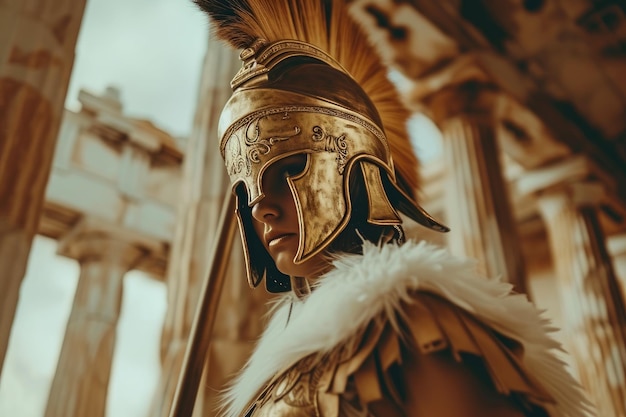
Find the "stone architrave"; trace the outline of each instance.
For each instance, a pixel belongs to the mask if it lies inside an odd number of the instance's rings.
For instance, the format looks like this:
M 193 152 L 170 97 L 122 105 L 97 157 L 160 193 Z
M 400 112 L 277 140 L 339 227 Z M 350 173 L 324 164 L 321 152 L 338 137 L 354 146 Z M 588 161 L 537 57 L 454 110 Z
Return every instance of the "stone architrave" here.
M 235 53 L 216 39 L 210 39 L 208 44 L 193 130 L 188 142 L 183 169 L 183 186 L 176 230 L 167 272 L 168 304 L 161 344 L 162 372 L 150 412 L 151 417 L 167 417 L 170 410 L 198 300 L 200 286 L 207 276 L 209 257 L 214 240 L 214 227 L 218 220 L 223 201 L 230 191 L 229 182 L 219 148 L 217 126 L 221 110 L 232 93 L 230 82 L 242 64 Z M 251 297 L 251 292 L 247 286 L 239 242 L 236 241 L 228 270 L 210 349 L 208 367 L 210 375 L 205 374 L 201 385 L 205 390 L 200 390 L 193 415 L 213 414 L 215 406 L 215 396 L 224 386 L 228 376 L 241 366 L 251 350 L 251 341 L 260 331 L 260 317 L 263 313 L 256 312 L 263 303 Z M 259 298 L 264 291 L 258 291 L 255 297 Z
M 478 259 L 481 271 L 491 277 L 500 277 L 512 283 L 518 292 L 525 292 L 525 271 L 520 242 L 501 163 L 501 155 L 496 134 L 495 108 L 500 93 L 492 87 L 478 82 L 467 81 L 463 84 L 447 87 L 424 99 L 431 116 L 442 132 L 444 157 L 447 174 L 445 205 L 446 220 L 451 230 L 448 243 L 453 253 Z
M 80 265 L 80 275 L 55 375 L 52 384 L 45 413 L 46 417 L 104 417 L 111 368 L 116 338 L 116 329 L 121 307 L 124 274 L 136 265 L 149 250 L 139 242 L 133 242 L 131 233 L 101 224 L 94 228 L 93 222 L 83 220 L 78 226 L 59 242 L 58 254 L 77 259 Z
M 574 364 L 581 381 L 597 408 L 598 416 L 626 416 L 626 313 L 624 302 L 606 245 L 603 231 L 598 221 L 597 206 L 602 200 L 604 192 L 602 184 L 578 182 L 549 189 L 538 196 L 539 207 L 547 228 L 558 281 L 563 312 L 566 343 L 575 360 Z
M 86 0 L 6 0 L 0 2 L 0 103 L 0 268 L 2 275 L 0 282 L 0 373 L 6 352 L 11 328 L 18 300 L 20 286 L 24 275 L 32 240 L 36 232 L 60 122 L 67 88 L 74 59 L 76 41 Z

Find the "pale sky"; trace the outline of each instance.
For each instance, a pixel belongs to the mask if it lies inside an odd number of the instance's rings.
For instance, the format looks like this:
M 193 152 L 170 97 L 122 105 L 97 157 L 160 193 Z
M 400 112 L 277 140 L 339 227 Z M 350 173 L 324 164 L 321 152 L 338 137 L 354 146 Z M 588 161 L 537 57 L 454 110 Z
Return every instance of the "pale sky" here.
M 126 115 L 150 119 L 160 127 L 176 136 L 189 134 L 194 114 L 198 84 L 207 41 L 207 19 L 189 0 L 88 0 L 76 50 L 76 58 L 66 102 L 68 109 L 79 110 L 79 104 L 76 100 L 80 87 L 99 95 L 110 85 L 120 89 Z M 71 307 L 79 272 L 76 262 L 55 255 L 56 242 L 38 237 L 33 246 L 27 274 L 21 287 L 20 300 L 0 383 L 0 416 L 25 417 L 42 417 Z M 146 417 L 159 373 L 159 340 L 166 307 L 165 285 L 137 272 L 131 272 L 125 276 L 124 294 L 107 405 L 107 417 Z
M 149 118 L 173 135 L 187 135 L 190 130 L 195 108 L 198 84 L 207 41 L 208 21 L 190 0 L 88 0 L 77 47 L 77 56 L 67 96 L 66 107 L 77 110 L 79 105 L 76 99 L 81 87 L 97 94 L 102 93 L 108 85 L 113 85 L 121 90 L 125 113 L 135 117 Z

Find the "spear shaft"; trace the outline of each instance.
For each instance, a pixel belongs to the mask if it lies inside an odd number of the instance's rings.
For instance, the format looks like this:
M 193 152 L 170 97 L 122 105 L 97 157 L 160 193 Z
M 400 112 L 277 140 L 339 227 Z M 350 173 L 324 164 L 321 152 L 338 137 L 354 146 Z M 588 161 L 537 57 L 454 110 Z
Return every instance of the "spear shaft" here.
M 235 197 L 230 193 L 225 197 L 221 211 L 216 238 L 210 260 L 210 266 L 208 275 L 202 286 L 200 296 L 186 349 L 185 355 L 169 415 L 169 417 L 192 417 L 193 410 L 209 347 L 226 271 L 230 257 L 236 226 L 236 221 L 234 213 Z

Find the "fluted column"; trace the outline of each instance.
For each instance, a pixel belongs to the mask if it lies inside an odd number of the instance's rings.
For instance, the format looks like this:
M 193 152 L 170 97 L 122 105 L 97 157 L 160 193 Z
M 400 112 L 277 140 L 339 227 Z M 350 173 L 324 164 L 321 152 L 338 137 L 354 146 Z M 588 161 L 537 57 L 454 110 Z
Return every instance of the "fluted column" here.
M 539 207 L 549 234 L 552 256 L 554 260 L 565 321 L 564 327 L 567 344 L 573 355 L 580 379 L 598 408 L 598 416 L 626 416 L 626 313 L 624 309 L 624 302 L 606 246 L 605 237 L 599 223 L 596 208 L 603 198 L 603 186 L 597 183 L 575 182 L 550 189 L 538 196 Z
M 242 65 L 237 54 L 215 39 L 210 38 L 203 66 L 203 74 L 192 134 L 188 142 L 183 170 L 183 185 L 177 225 L 167 275 L 169 304 L 162 335 L 162 373 L 150 414 L 153 417 L 164 417 L 168 415 L 194 315 L 200 285 L 208 273 L 208 255 L 214 242 L 214 230 L 224 198 L 230 191 L 229 182 L 219 148 L 217 125 L 222 108 L 232 93 L 230 81 Z M 253 334 L 245 334 L 245 340 L 252 340 L 258 333 L 256 324 L 258 316 L 250 313 L 251 306 L 262 304 L 251 299 L 251 292 L 247 287 L 239 242 L 236 240 L 224 289 L 210 350 L 210 375 L 205 375 L 199 394 L 193 415 L 212 415 L 215 407 L 214 398 L 224 386 L 225 381 L 242 363 L 249 353 L 250 343 L 241 343 L 242 328 L 254 328 Z
M 434 120 L 442 131 L 445 166 L 447 172 L 446 193 L 446 220 L 451 229 L 449 236 L 449 245 L 453 253 L 478 259 L 482 271 L 491 277 L 500 276 L 514 284 L 517 291 L 525 292 L 525 273 L 520 242 L 509 198 L 509 191 L 503 176 L 500 151 L 496 134 L 495 108 L 498 98 L 498 92 L 485 85 L 469 83 L 444 89 L 426 100 Z
M 95 229 L 81 225 L 59 243 L 59 254 L 77 259 L 80 264 L 80 276 L 57 367 L 49 395 L 45 417 L 104 417 L 110 373 L 116 337 L 116 328 L 120 312 L 124 276 L 142 257 L 143 251 L 133 243 L 114 233 L 109 234 L 103 229 Z
M 63 105 L 74 59 L 75 43 L 82 18 L 85 0 L 5 0 L 0 3 L 0 266 L 3 275 L 0 281 L 0 368 L 1 372 L 22 281 L 33 237 L 36 231 L 63 109 Z

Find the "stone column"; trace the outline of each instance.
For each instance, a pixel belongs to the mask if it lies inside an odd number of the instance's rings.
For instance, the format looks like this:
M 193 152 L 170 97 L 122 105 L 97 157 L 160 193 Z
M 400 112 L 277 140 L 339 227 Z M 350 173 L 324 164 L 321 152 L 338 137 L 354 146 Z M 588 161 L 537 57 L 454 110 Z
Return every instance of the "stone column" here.
M 120 312 L 124 275 L 138 263 L 144 254 L 143 250 L 124 236 L 115 232 L 107 233 L 106 228 L 94 228 L 86 223 L 82 223 L 59 243 L 59 254 L 79 260 L 81 270 L 73 305 L 68 322 L 55 376 L 51 387 L 45 417 L 104 417 L 111 366 L 116 338 L 116 328 Z
M 501 155 L 496 134 L 495 108 L 498 98 L 498 92 L 492 88 L 478 83 L 468 82 L 461 85 L 443 89 L 425 100 L 433 118 L 443 133 L 444 158 L 448 179 L 446 183 L 446 220 L 451 229 L 449 236 L 449 245 L 453 253 L 478 259 L 480 269 L 490 277 L 502 276 L 504 280 L 511 282 L 519 292 L 525 292 L 525 274 L 521 246 L 501 164 Z
M 2 368 L 19 293 L 33 237 L 36 231 L 63 109 L 63 105 L 74 59 L 75 44 L 83 13 L 85 0 L 6 0 L 0 2 L 0 103 L 0 266 L 3 275 L 0 281 L 0 373 Z
M 169 412 L 196 307 L 200 285 L 207 278 L 209 253 L 214 242 L 213 230 L 218 219 L 224 198 L 230 191 L 229 181 L 219 150 L 219 139 L 217 135 L 217 125 L 222 108 L 232 93 L 230 81 L 242 65 L 237 54 L 215 39 L 210 39 L 208 44 L 193 130 L 188 142 L 183 169 L 183 186 L 177 224 L 167 275 L 169 305 L 163 331 L 161 350 L 163 365 L 161 377 L 150 414 L 154 417 L 167 417 Z M 210 353 L 210 375 L 205 375 L 201 385 L 206 391 L 200 390 L 193 415 L 213 415 L 215 406 L 214 399 L 218 391 L 223 388 L 226 379 L 240 366 L 250 350 L 250 342 L 241 342 L 243 332 L 249 328 L 255 329 L 245 334 L 245 340 L 253 340 L 258 332 L 258 315 L 250 313 L 251 306 L 263 305 L 251 299 L 251 292 L 247 286 L 241 256 L 240 243 L 236 240 L 227 279 L 223 291 L 224 295 L 214 330 L 214 335 Z M 262 296 L 262 290 L 257 292 L 256 297 Z
M 578 375 L 598 408 L 598 416 L 626 416 L 626 313 L 623 300 L 609 254 L 605 245 L 605 237 L 599 223 L 596 208 L 602 197 L 602 185 L 595 183 L 573 183 L 541 194 L 538 201 L 549 234 L 552 253 L 555 265 L 565 320 L 564 328 L 568 345 L 575 359 Z

